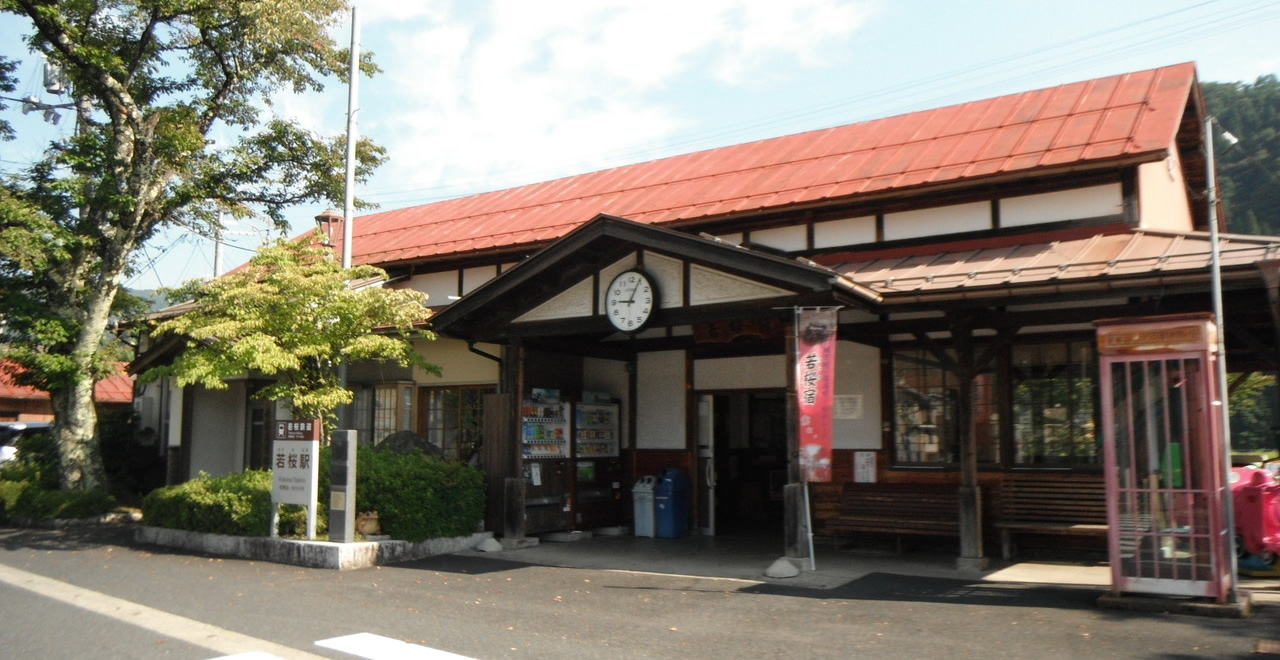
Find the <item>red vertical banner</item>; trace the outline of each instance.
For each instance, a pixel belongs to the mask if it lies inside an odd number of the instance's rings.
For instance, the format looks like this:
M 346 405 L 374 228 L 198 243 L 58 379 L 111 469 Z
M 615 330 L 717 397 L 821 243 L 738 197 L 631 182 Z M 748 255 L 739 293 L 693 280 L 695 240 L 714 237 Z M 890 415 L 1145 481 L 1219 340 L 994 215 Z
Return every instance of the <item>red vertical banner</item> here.
M 824 309 L 796 309 L 796 390 L 798 409 L 799 462 L 803 480 L 807 482 L 827 482 L 831 480 L 836 331 L 837 327 L 837 308 Z

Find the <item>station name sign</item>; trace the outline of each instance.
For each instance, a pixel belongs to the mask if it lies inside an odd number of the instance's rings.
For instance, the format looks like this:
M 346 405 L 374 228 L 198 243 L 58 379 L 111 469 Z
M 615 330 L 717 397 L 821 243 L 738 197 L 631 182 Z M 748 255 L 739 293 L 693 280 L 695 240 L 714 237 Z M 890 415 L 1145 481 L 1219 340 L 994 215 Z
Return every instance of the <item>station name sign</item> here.
M 276 503 L 296 504 L 312 507 L 315 501 L 318 478 L 318 450 L 322 423 L 318 420 L 277 420 L 274 424 L 274 440 L 272 450 L 272 501 Z

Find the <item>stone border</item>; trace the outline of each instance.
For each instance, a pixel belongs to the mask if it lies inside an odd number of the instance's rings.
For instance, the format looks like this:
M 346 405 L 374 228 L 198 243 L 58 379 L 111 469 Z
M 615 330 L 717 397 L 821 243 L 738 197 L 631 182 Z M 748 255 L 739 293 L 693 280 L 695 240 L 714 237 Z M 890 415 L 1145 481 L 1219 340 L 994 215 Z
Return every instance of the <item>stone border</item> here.
M 456 537 L 432 539 L 416 543 L 394 540 L 341 543 L 265 537 L 248 537 L 210 534 L 140 525 L 135 533 L 135 540 L 143 543 L 214 555 L 227 556 L 315 568 L 350 570 L 413 560 L 441 554 L 448 554 L 474 549 L 486 540 L 493 537 L 492 532 L 479 532 L 467 537 Z

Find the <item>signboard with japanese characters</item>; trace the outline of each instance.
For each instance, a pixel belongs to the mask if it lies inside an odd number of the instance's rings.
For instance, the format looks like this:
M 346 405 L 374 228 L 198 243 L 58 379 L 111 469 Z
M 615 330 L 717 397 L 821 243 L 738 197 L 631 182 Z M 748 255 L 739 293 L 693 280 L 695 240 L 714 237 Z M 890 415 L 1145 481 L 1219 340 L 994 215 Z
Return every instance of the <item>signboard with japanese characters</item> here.
M 827 482 L 831 480 L 835 349 L 837 322 L 836 309 L 798 309 L 796 315 L 796 352 L 795 381 L 799 418 L 799 461 L 803 480 L 807 482 Z
M 272 459 L 273 487 L 272 492 L 272 502 L 277 503 L 293 504 L 314 507 L 318 480 L 318 452 L 321 423 L 317 420 L 279 420 L 275 423 Z

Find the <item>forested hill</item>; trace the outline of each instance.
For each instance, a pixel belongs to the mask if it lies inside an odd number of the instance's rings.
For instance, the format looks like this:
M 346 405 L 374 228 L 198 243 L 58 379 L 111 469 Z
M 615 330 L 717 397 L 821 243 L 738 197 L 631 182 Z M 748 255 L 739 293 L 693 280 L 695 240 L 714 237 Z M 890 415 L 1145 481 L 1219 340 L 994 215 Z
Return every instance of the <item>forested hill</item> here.
M 1224 207 L 1229 232 L 1280 236 L 1280 81 L 1273 73 L 1259 78 L 1253 83 L 1203 83 L 1203 89 L 1209 112 L 1217 118 L 1220 125 L 1240 140 L 1233 146 L 1219 136 L 1215 140 L 1219 191 Z

